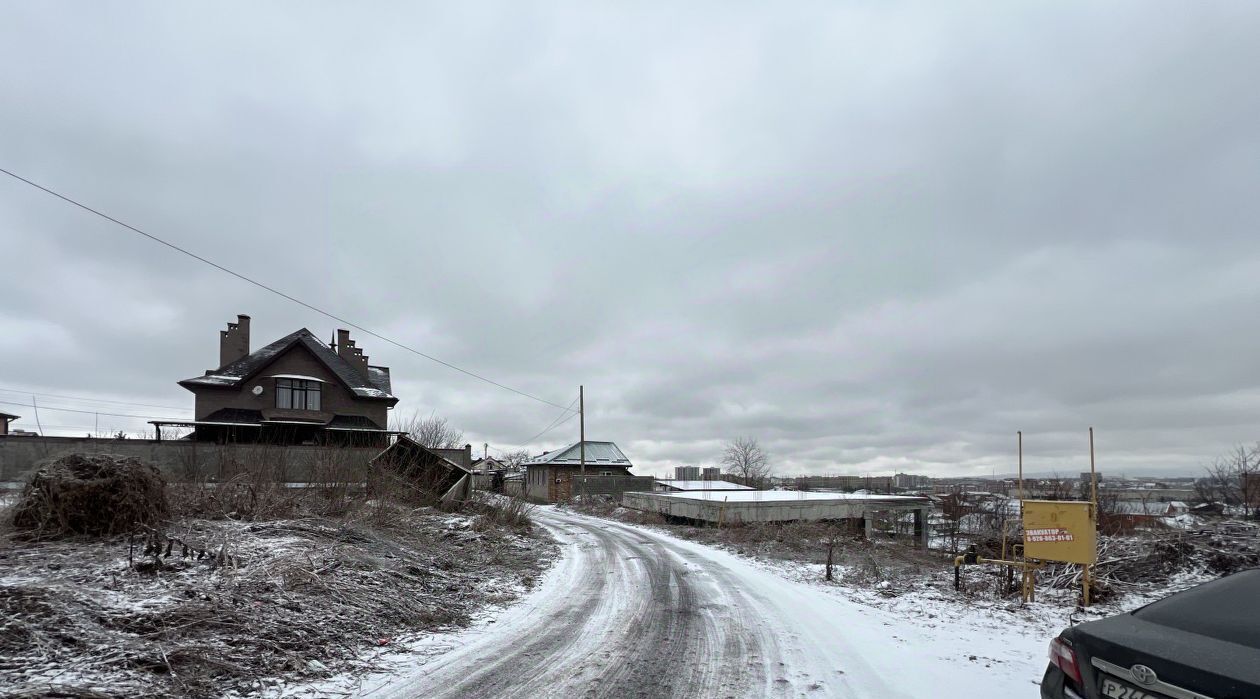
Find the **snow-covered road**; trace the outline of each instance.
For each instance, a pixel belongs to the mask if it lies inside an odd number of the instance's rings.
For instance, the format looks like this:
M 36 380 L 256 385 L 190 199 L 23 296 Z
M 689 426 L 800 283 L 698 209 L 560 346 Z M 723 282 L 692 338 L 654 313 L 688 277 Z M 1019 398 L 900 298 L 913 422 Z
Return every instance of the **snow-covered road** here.
M 439 652 L 425 653 L 423 664 L 384 683 L 362 687 L 360 695 L 381 699 L 416 697 L 757 697 L 767 696 L 870 697 L 1034 696 L 1033 677 L 1015 677 L 956 660 L 990 645 L 973 627 L 958 630 L 909 623 L 890 613 L 853 602 L 818 587 L 789 581 L 729 553 L 648 530 L 550 508 L 538 508 L 533 516 L 560 541 L 563 555 L 533 592 L 494 620 L 446 638 Z

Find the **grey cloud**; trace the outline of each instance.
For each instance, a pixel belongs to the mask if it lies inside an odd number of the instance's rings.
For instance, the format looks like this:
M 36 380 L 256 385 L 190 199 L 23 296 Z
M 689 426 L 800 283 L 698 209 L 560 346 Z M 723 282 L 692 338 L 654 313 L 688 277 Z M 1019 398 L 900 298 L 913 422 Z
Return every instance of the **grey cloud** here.
M 1079 468 L 1085 427 L 1095 424 L 1112 470 L 1190 471 L 1233 443 L 1249 440 L 1257 403 L 1253 366 L 1260 338 L 1249 322 L 1259 291 L 1260 94 L 1252 88 L 1260 13 L 1251 3 L 973 4 L 796 3 L 769 9 L 750 4 L 415 6 L 224 6 L 209 14 L 163 3 L 75 8 L 20 4 L 0 10 L 0 90 L 0 164 L 405 343 L 564 405 L 587 385 L 590 436 L 617 440 L 645 469 L 716 461 L 724 438 L 758 435 L 783 473 L 906 470 L 960 475 L 1011 470 L 1014 430 L 1026 430 L 1043 470 Z M 11 181 L 0 182 L 1 387 L 171 405 L 189 403 L 174 382 L 210 366 L 218 327 L 239 312 L 251 313 L 258 343 L 305 325 L 324 338 L 338 325 Z M 370 356 L 393 367 L 404 410 L 447 414 L 475 442 L 513 448 L 559 412 L 479 383 L 371 338 L 362 338 Z M 573 421 L 530 446 L 545 449 L 576 437 Z

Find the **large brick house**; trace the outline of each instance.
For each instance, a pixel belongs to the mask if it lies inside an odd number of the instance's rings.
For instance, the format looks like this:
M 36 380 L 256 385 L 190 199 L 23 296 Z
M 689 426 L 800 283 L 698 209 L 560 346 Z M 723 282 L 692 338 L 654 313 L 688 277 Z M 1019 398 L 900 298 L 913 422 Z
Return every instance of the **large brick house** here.
M 222 442 L 259 442 L 275 444 L 329 444 L 355 446 L 385 446 L 388 442 L 388 412 L 399 400 L 392 394 L 389 368 L 371 365 L 347 330 L 337 330 L 335 344 L 324 344 L 305 327 L 257 350 L 250 352 L 250 317 L 242 315 L 220 334 L 219 367 L 178 383 L 195 395 L 194 421 L 180 423 L 172 422 L 154 423 L 160 432 L 163 426 L 177 425 L 193 428 L 190 440 Z

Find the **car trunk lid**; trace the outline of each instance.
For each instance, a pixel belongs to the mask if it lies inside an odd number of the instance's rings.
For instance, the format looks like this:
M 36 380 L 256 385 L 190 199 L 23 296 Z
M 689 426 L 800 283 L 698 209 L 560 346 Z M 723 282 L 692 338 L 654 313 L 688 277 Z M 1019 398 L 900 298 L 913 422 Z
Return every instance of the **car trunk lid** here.
M 1098 674 L 1096 658 L 1127 671 L 1135 665 L 1143 665 L 1153 670 L 1159 681 L 1215 699 L 1236 699 L 1260 697 L 1260 651 L 1249 647 L 1146 621 L 1128 613 L 1074 628 L 1071 633 L 1081 664 L 1091 666 L 1094 675 Z M 1133 683 L 1147 691 L 1178 696 L 1157 686 Z

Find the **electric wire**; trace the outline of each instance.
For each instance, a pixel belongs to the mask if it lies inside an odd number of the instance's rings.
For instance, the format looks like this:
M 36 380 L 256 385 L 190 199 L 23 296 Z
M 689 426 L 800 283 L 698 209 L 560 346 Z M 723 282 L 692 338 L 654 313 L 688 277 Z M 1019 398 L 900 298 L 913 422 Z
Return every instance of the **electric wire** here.
M 525 443 L 528 444 L 538 439 L 545 434 L 557 428 L 578 416 L 578 413 L 571 413 L 560 421 L 545 429 L 541 432 L 528 439 Z
M 83 414 L 144 419 L 149 419 L 161 421 L 168 420 L 175 422 L 188 420 L 185 418 L 175 418 L 162 416 L 127 414 L 87 410 L 75 409 L 43 405 L 36 408 L 39 410 L 50 410 Z M 10 401 L 0 400 L 0 404 L 12 405 L 22 407 L 33 408 L 32 404 L 28 403 L 21 403 Z
M 32 396 L 69 400 L 90 403 L 112 404 L 119 405 L 139 407 L 150 407 L 170 410 L 191 411 L 190 408 L 141 403 L 91 398 L 54 394 L 40 393 L 0 387 L 0 392 L 11 393 L 15 393 Z
M 571 409 L 515 388 L 511 387 L 408 346 L 297 298 L 264 283 L 235 271 L 82 203 L 74 199 L 1 167 L 0 172 L 55 197 L 160 244 L 303 307 L 406 351 L 466 375 L 502 389 L 538 402 L 568 411 Z
M 527 445 L 547 432 L 559 426 L 559 421 L 566 415 L 563 412 L 537 434 L 523 441 L 522 444 Z M 580 398 L 575 398 L 565 409 L 565 411 L 571 411 L 573 405 L 577 403 Z M 577 412 L 571 412 L 568 417 L 578 414 Z

